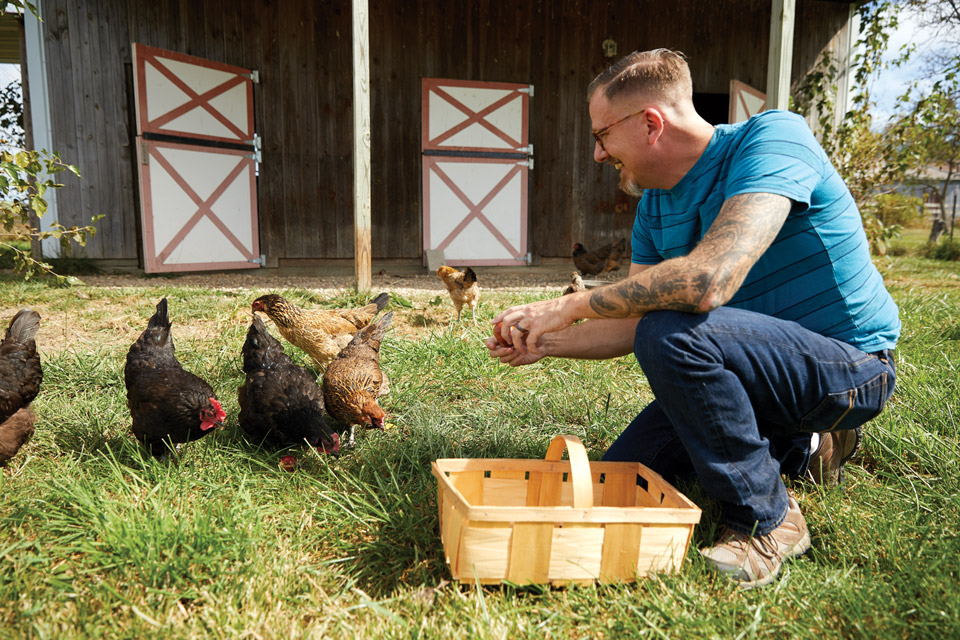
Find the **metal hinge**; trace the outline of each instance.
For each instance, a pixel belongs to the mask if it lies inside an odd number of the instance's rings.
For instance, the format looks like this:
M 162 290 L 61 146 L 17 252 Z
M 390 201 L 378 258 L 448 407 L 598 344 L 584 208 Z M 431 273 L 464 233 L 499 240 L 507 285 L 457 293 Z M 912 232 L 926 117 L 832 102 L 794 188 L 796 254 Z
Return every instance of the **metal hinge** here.
M 532 262 L 532 253 L 528 253 L 525 255 L 524 260 L 528 266 L 533 263 Z
M 149 165 L 149 147 L 145 141 L 141 140 L 140 144 L 141 146 L 141 156 L 140 160 L 143 165 Z
M 519 91 L 517 92 L 529 94 L 530 98 L 534 96 L 534 85 L 530 84 L 527 88 L 523 88 L 517 90 Z
M 259 84 L 259 70 L 252 70 L 250 74 L 240 74 L 244 77 L 250 79 L 252 83 Z
M 254 147 L 253 154 L 245 154 L 244 157 L 253 159 L 258 165 L 262 164 L 261 139 L 258 133 L 254 133 L 254 138 L 251 140 L 244 140 L 243 142 Z
M 266 263 L 266 258 L 264 254 L 261 254 L 258 258 L 248 259 L 247 262 L 257 264 L 262 266 Z
M 254 150 L 252 154 L 245 154 L 245 157 L 253 159 L 256 163 L 258 165 L 262 164 L 261 141 L 261 137 L 255 132 L 253 140 L 245 140 L 244 142 L 254 147 Z
M 520 161 L 517 163 L 519 166 L 523 166 L 527 167 L 531 172 L 534 168 L 534 158 L 530 157 L 530 158 Z

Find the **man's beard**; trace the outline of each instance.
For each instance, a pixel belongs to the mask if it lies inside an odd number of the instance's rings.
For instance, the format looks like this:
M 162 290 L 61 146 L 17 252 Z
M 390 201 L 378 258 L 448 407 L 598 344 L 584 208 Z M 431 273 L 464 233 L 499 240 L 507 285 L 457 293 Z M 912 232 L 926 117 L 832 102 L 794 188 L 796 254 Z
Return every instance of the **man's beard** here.
M 619 185 L 620 190 L 632 197 L 640 198 L 643 194 L 643 189 L 634 181 L 625 177 L 621 173 L 621 179 Z

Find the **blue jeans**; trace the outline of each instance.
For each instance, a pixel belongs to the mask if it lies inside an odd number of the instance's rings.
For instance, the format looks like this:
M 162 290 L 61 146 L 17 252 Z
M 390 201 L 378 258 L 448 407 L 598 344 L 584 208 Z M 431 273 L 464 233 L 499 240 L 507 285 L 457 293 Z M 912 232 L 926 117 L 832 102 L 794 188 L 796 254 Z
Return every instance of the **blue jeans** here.
M 880 413 L 895 387 L 895 369 L 889 350 L 868 354 L 851 346 L 810 331 L 795 323 L 749 311 L 723 307 L 705 314 L 659 311 L 646 314 L 638 323 L 633 349 L 656 397 L 623 432 L 604 455 L 603 460 L 641 462 L 671 481 L 695 472 L 706 494 L 720 502 L 724 524 L 744 533 L 766 534 L 778 527 L 786 516 L 789 500 L 780 474 L 802 475 L 810 460 L 810 433 L 857 428 Z

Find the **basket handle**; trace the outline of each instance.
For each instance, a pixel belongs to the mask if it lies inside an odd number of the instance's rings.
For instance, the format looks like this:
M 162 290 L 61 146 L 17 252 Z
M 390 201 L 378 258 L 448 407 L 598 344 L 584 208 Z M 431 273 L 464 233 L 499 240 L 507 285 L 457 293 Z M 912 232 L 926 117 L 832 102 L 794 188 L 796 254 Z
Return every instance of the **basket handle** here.
M 574 503 L 574 508 L 593 508 L 593 498 L 592 481 L 589 462 L 585 448 L 578 437 L 570 435 L 558 435 L 551 441 L 544 459 L 550 461 L 560 461 L 565 448 L 569 452 L 570 466 L 570 479 L 572 483 Z

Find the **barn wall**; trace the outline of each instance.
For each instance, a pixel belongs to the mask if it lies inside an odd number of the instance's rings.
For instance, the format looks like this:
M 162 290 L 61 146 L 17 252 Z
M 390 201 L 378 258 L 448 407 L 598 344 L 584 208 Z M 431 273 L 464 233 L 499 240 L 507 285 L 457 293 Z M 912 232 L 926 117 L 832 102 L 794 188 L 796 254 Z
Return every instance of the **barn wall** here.
M 732 77 L 762 89 L 766 81 L 769 0 L 706 3 L 694 0 L 620 2 L 597 0 L 544 0 L 512 4 L 496 0 L 382 0 L 370 3 L 373 188 L 372 227 L 373 259 L 420 259 L 421 251 L 420 87 L 423 76 L 534 84 L 530 137 L 537 161 L 530 175 L 530 248 L 535 256 L 565 257 L 576 240 L 591 245 L 629 233 L 636 201 L 618 192 L 616 171 L 595 164 L 584 90 L 591 79 L 614 59 L 604 58 L 600 43 L 610 36 L 619 44 L 618 57 L 638 48 L 672 47 L 688 54 L 697 94 L 724 100 Z M 80 254 L 95 258 L 137 259 L 138 231 L 130 43 L 134 41 L 260 71 L 260 84 L 255 86 L 255 118 L 263 143 L 263 161 L 258 182 L 262 252 L 281 263 L 305 259 L 349 259 L 353 253 L 352 103 L 351 12 L 349 1 L 273 0 L 44 0 L 42 4 L 54 119 L 54 139 L 65 160 L 79 165 L 84 178 L 67 182 L 59 197 L 62 224 L 87 224 L 91 217 L 104 212 L 99 233 Z M 847 16 L 847 4 L 817 0 L 799 0 L 793 78 L 813 64 Z

